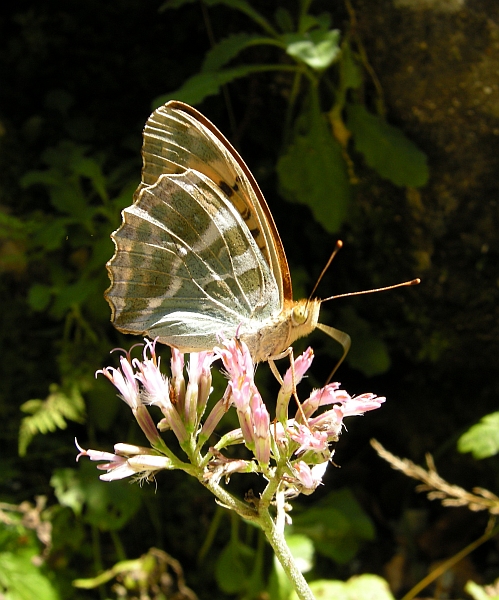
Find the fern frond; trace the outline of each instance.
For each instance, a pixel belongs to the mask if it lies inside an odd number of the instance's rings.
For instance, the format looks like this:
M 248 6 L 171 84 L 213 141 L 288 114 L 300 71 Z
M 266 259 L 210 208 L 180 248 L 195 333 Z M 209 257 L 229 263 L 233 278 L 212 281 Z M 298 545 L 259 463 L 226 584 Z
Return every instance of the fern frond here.
M 82 422 L 85 414 L 85 407 L 83 398 L 78 387 L 74 384 L 68 391 L 61 389 L 57 384 L 51 384 L 50 392 L 45 400 L 37 399 L 32 399 L 26 402 L 21 406 L 21 410 L 29 415 L 22 420 L 19 435 L 19 456 L 25 456 L 28 447 L 35 435 L 48 433 L 60 429 L 65 429 L 67 425 L 66 420 Z

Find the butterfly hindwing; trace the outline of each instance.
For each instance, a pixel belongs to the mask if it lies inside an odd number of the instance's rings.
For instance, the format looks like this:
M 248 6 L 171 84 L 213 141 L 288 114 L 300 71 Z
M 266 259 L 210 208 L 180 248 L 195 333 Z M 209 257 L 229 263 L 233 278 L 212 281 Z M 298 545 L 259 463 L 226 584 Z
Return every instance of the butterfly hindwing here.
M 124 223 L 115 234 L 116 253 L 109 267 L 113 283 L 107 295 L 115 310 L 114 323 L 120 330 L 133 333 L 146 333 L 165 342 L 185 349 L 194 350 L 216 344 L 216 334 L 234 335 L 237 327 L 253 319 L 266 319 L 279 310 L 279 295 L 273 275 L 243 220 L 230 201 L 212 181 L 198 172 L 188 170 L 178 175 L 162 175 L 154 185 L 143 187 L 134 205 L 123 211 Z
M 142 183 L 140 187 L 153 184 L 161 174 L 181 172 L 186 169 L 193 169 L 207 176 L 228 195 L 232 203 L 243 219 L 274 274 L 282 300 L 292 298 L 291 280 L 283 247 L 270 211 L 262 194 L 252 174 L 237 152 L 219 130 L 199 112 L 184 103 L 173 101 L 157 109 L 147 121 L 144 131 Z

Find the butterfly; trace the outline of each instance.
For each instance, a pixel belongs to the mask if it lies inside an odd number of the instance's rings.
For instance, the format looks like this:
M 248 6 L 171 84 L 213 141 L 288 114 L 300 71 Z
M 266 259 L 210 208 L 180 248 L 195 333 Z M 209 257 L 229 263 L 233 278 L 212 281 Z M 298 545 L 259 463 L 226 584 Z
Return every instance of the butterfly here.
M 105 295 L 112 311 L 111 321 L 120 332 L 145 335 L 186 352 L 209 350 L 219 344 L 221 336 L 238 338 L 246 343 L 255 362 L 270 361 L 285 354 L 295 340 L 318 328 L 343 345 L 345 355 L 350 344 L 350 337 L 334 328 L 318 322 L 321 300 L 315 299 L 293 300 L 291 277 L 284 249 L 270 210 L 252 174 L 237 152 L 223 135 L 206 117 L 190 106 L 178 101 L 171 101 L 157 109 L 147 121 L 143 134 L 143 157 L 142 180 L 134 196 L 134 204 L 122 211 L 123 224 L 111 236 L 115 244 L 115 254 L 107 264 L 111 284 Z

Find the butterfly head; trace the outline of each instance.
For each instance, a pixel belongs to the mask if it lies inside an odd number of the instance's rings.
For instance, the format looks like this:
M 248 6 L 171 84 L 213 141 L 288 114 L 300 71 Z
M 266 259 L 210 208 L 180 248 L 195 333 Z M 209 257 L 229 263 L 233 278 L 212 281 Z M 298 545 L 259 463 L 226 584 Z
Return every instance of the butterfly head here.
M 291 325 L 289 333 L 288 345 L 291 345 L 295 340 L 307 335 L 317 327 L 320 309 L 321 301 L 317 299 L 309 300 L 304 299 L 297 302 L 294 302 L 290 310 L 290 321 Z

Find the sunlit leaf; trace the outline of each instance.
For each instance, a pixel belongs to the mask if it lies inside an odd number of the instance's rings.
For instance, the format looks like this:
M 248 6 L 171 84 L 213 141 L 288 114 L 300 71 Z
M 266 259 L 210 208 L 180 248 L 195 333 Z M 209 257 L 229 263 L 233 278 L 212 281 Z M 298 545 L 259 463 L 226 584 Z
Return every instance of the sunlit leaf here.
M 345 582 L 332 580 L 319 580 L 313 581 L 310 585 L 311 590 L 316 598 L 343 600 L 394 600 L 394 597 L 386 580 L 376 575 L 368 574 L 354 576 Z M 294 592 L 289 600 L 297 600 L 298 596 Z
M 303 62 L 315 70 L 321 71 L 327 68 L 339 57 L 340 53 L 339 41 L 340 37 L 340 30 L 334 30 L 326 31 L 320 30 L 315 30 L 306 33 L 286 34 L 281 37 L 286 44 L 286 51 L 288 55 Z
M 15 553 L 11 552 L 4 552 L 0 553 L 0 596 L 6 600 L 32 600 L 35 598 L 38 600 L 59 600 L 60 596 L 50 581 L 33 562 L 35 555 L 34 551 L 31 549 L 18 548 Z
M 474 425 L 459 438 L 457 446 L 460 453 L 471 452 L 475 459 L 484 459 L 496 455 L 499 451 L 499 412 L 494 412 L 483 417 L 480 422 Z

